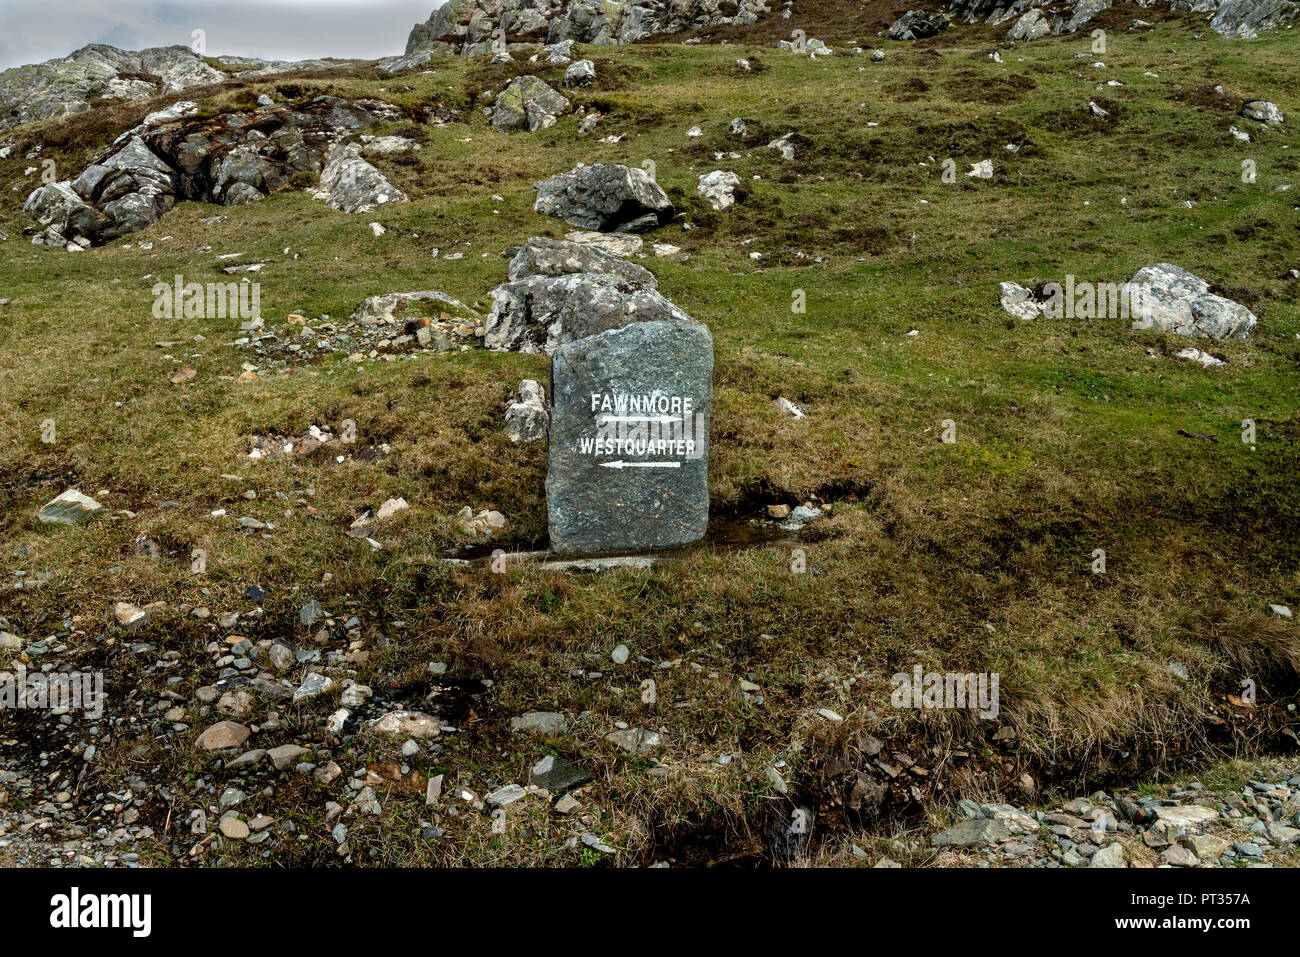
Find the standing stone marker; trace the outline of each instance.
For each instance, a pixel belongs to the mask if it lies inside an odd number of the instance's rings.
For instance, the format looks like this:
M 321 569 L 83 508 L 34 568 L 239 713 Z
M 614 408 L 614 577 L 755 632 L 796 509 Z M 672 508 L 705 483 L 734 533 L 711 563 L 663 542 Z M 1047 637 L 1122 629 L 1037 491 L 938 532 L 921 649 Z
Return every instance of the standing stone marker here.
M 712 338 L 706 326 L 695 322 L 656 321 L 635 323 L 562 345 L 552 356 L 552 410 L 547 491 L 551 545 L 560 554 L 602 554 L 688 545 L 703 538 L 708 524 L 707 462 L 713 363 Z

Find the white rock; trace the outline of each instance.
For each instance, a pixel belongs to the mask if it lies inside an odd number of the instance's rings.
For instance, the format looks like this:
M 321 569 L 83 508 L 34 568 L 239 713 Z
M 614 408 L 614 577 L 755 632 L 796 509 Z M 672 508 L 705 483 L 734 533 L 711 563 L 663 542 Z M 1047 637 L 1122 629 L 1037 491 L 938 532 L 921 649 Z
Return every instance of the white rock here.
M 1152 809 L 1157 819 L 1162 822 L 1179 827 L 1186 827 L 1218 819 L 1220 815 L 1215 809 L 1197 805 L 1185 805 L 1172 807 L 1158 806 Z
M 150 618 L 148 612 L 128 602 L 120 601 L 115 603 L 113 610 L 114 618 L 118 626 L 128 631 L 135 631 L 147 624 Z
M 807 414 L 805 409 L 785 397 L 780 397 L 775 400 L 775 405 L 780 412 L 796 420 L 805 418 Z
M 96 513 L 102 510 L 102 506 L 93 499 L 74 489 L 68 489 L 40 509 L 37 517 L 43 523 L 78 525 L 87 521 Z
M 515 396 L 506 408 L 504 433 L 514 443 L 533 442 L 547 437 L 549 427 L 549 413 L 547 409 L 545 392 L 542 386 L 534 380 L 523 380 L 520 384 Z
M 376 515 L 377 519 L 382 522 L 387 520 L 400 512 L 408 509 L 409 505 L 404 498 L 398 498 L 390 499 L 381 504 Z
M 1217 358 L 1196 348 L 1186 348 L 1176 353 L 1176 357 L 1183 360 L 1196 362 L 1205 367 L 1221 366 L 1226 364 L 1224 361 Z
M 1027 320 L 1039 317 L 1043 311 L 1043 305 L 1037 302 L 1031 290 L 1014 282 L 1000 282 L 1000 301 L 1003 309 L 1018 318 Z
M 740 185 L 739 175 L 729 171 L 716 170 L 698 177 L 697 192 L 706 199 L 714 210 L 721 211 L 733 206 L 736 201 L 734 192 Z

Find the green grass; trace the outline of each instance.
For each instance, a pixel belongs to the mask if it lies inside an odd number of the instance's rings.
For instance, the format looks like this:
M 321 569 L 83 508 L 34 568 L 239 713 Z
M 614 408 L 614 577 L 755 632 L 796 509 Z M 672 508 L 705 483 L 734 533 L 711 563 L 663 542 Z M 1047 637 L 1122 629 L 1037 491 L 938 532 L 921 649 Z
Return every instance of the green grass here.
M 266 90 L 380 97 L 409 109 L 460 108 L 461 120 L 430 128 L 416 166 L 375 160 L 413 202 L 349 218 L 298 192 L 229 211 L 185 203 L 149 230 L 80 256 L 27 245 L 20 202 L 37 183 L 22 155 L 55 125 L 25 127 L 0 176 L 0 294 L 15 300 L 0 309 L 0 582 L 20 568 L 56 576 L 40 590 L 0 593 L 0 612 L 35 635 L 37 615 L 71 616 L 93 641 L 114 599 L 168 603 L 150 637 L 187 655 L 186 691 L 217 677 L 202 646 L 214 636 L 180 607 L 242 608 L 248 582 L 268 588 L 267 618 L 249 637 L 295 637 L 296 608 L 310 596 L 393 636 L 361 670 L 374 685 L 421 680 L 429 660 L 450 661 L 454 677 L 491 679 L 490 706 L 439 761 L 470 787 L 524 780 L 545 743 L 513 739 L 506 719 L 530 708 L 590 714 L 555 746 L 596 768 L 583 804 L 603 809 L 598 827 L 544 813 L 503 840 L 472 814 L 441 821 L 448 835 L 430 846 L 418 838 L 423 798 L 396 797 L 368 846 L 377 861 L 608 864 L 562 842 L 584 829 L 621 848 L 623 864 L 709 837 L 746 854 L 774 800 L 763 767 L 783 758 L 792 790 L 818 801 L 823 823 L 844 826 L 836 803 L 862 729 L 935 768 L 935 748 L 970 752 L 1002 722 L 1018 729 L 1017 745 L 963 760 L 994 788 L 1028 768 L 1066 785 L 1168 773 L 1269 741 L 1300 664 L 1295 627 L 1268 618 L 1267 601 L 1298 607 L 1300 282 L 1295 281 L 1300 161 L 1293 135 L 1235 117 L 1241 99 L 1259 95 L 1300 116 L 1294 41 L 1280 32 L 1257 41 L 1193 40 L 1194 23 L 1167 22 L 1143 37 L 1113 31 L 1108 54 L 1078 60 L 1085 38 L 1051 39 L 1001 51 L 974 31 L 931 44 L 888 44 L 883 64 L 848 55 L 816 60 L 735 46 L 588 48 L 606 85 L 570 95 L 608 114 L 594 135 L 578 137 L 573 116 L 536 135 L 490 130 L 477 95 L 521 71 L 450 59 L 398 78 L 363 70 L 213 90 L 200 107 L 212 113 Z M 714 514 L 753 517 L 768 503 L 825 500 L 834 516 L 803 533 L 810 574 L 790 574 L 790 545 L 701 549 L 669 567 L 586 579 L 521 568 L 504 575 L 445 567 L 436 557 L 461 539 L 449 519 L 464 505 L 508 515 L 507 547 L 530 547 L 545 539 L 544 446 L 513 447 L 499 432 L 505 399 L 521 378 L 547 379 L 545 358 L 472 352 L 377 364 L 327 363 L 242 385 L 234 321 L 154 319 L 150 289 L 157 278 L 222 281 L 220 253 L 262 260 L 262 315 L 346 316 L 366 295 L 436 287 L 482 310 L 506 269 L 501 250 L 569 227 L 531 212 L 533 182 L 582 162 L 649 161 L 693 228 L 674 223 L 647 238 L 683 246 L 685 257 L 647 260 L 665 295 L 712 328 L 717 353 L 711 486 Z M 1262 320 L 1249 340 L 1213 344 L 1231 364 L 1209 371 L 1171 357 L 1187 343 L 1108 320 L 1015 321 L 998 307 L 998 281 L 1125 280 L 1142 265 L 1177 262 L 1251 306 Z M 890 709 L 889 675 L 921 663 L 929 670 L 1001 672 L 1001 722 Z M 338 425 L 355 419 L 359 442 L 393 445 L 382 464 L 331 466 L 328 456 L 249 462 L 249 435 Z M 48 153 L 66 177 L 154 103 L 119 106 L 120 126 L 63 126 Z M 114 513 L 77 530 L 40 526 L 34 513 L 71 480 Z M 657 776 L 602 741 L 615 720 L 668 729 Z M 356 514 L 400 494 L 413 509 L 382 531 L 380 553 L 343 533 Z M 693 192 L 697 175 L 732 168 L 752 192 L 739 208 L 716 214 Z M 1259 680 L 1261 708 L 1224 726 L 1205 723 L 1242 676 Z M 326 829 L 314 827 L 287 860 L 335 860 Z M 293 711 L 290 731 L 319 743 L 329 706 Z M 812 142 L 793 164 L 763 146 L 790 130 Z M 141 531 L 175 552 L 156 562 L 130 553 Z M 807 421 L 784 422 L 770 404 L 780 394 L 808 406 Z M 240 514 L 275 522 L 269 541 L 236 530 Z M 765 704 L 745 703 L 736 682 L 753 671 Z M 1254 453 L 1238 438 L 1243 418 L 1259 423 Z M 639 704 L 642 679 L 658 682 L 657 709 Z M 916 782 L 925 802 L 951 799 L 933 787 L 938 775 Z M 990 182 L 963 175 L 985 157 L 997 168 Z M 189 573 L 191 549 L 207 549 L 207 575 Z M 819 706 L 847 715 L 839 727 L 807 715 Z M 753 131 L 743 145 L 726 133 L 735 115 Z M 634 653 L 621 669 L 607 659 L 620 640 Z M 1183 661 L 1193 678 L 1179 686 L 1165 663 Z M 186 386 L 167 383 L 182 364 L 199 370 Z M 957 422 L 957 444 L 938 442 L 942 420 Z M 298 487 L 315 490 L 301 505 L 275 498 Z M 1108 554 L 1106 575 L 1089 573 L 1094 548 Z M 1088 100 L 1104 102 L 1114 121 L 1089 118 Z M 744 75 L 732 64 L 748 53 L 764 68 Z M 1241 182 L 1243 158 L 1256 159 L 1258 182 Z M 940 181 L 945 158 L 957 162 L 959 183 Z M 56 421 L 57 443 L 40 442 L 44 419 Z

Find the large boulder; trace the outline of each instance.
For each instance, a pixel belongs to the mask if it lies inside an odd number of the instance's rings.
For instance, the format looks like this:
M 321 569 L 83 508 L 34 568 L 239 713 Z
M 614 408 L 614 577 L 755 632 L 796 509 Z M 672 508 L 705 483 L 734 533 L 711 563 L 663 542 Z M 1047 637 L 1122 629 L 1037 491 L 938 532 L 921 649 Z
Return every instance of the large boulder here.
M 408 197 L 403 191 L 393 186 L 380 171 L 360 156 L 356 146 L 340 143 L 331 149 L 321 174 L 320 187 L 315 197 L 324 200 L 329 207 L 348 213 L 368 212 L 389 203 L 406 201 Z
M 912 10 L 907 12 L 889 27 L 888 36 L 892 39 L 901 41 L 921 39 L 935 35 L 948 27 L 951 21 L 947 14 L 939 12 Z
M 494 128 L 506 131 L 526 130 L 533 132 L 553 126 L 559 116 L 569 109 L 570 101 L 538 77 L 529 75 L 514 78 L 498 96 L 495 102 L 491 122 Z
M 1006 38 L 1009 42 L 1027 41 L 1044 37 L 1052 33 L 1052 23 L 1039 9 L 1032 9 L 1021 16 L 1008 31 Z
M 641 232 L 669 222 L 676 210 L 663 190 L 642 170 L 621 165 L 605 164 L 579 165 L 571 171 L 554 176 L 538 184 L 538 193 L 534 208 L 537 212 L 556 217 L 582 229 L 606 232 Z
M 651 287 L 613 275 L 594 273 L 577 273 L 558 276 L 535 275 L 500 285 L 492 291 L 493 304 L 484 322 L 484 346 L 495 351 L 514 351 L 526 353 L 552 353 L 564 343 L 636 322 L 655 321 L 692 321 L 688 315 Z
M 1245 306 L 1211 292 L 1206 281 L 1175 265 L 1160 263 L 1140 269 L 1129 282 L 1130 309 L 1134 328 L 1155 330 L 1174 334 L 1222 339 L 1231 337 L 1246 338 L 1257 323 L 1257 317 Z
M 540 237 L 528 239 L 512 258 L 509 268 L 509 280 L 518 281 L 533 276 L 547 276 L 556 277 L 578 273 L 599 273 L 613 276 L 652 288 L 656 288 L 657 280 L 651 272 L 643 267 L 589 245 Z
M 564 87 L 586 87 L 595 82 L 596 78 L 595 64 L 589 59 L 583 59 L 569 65 L 564 74 L 563 83 Z
M 1284 121 L 1284 115 L 1277 105 L 1269 101 L 1255 99 L 1244 102 L 1240 112 L 1242 116 L 1269 125 L 1281 125 Z

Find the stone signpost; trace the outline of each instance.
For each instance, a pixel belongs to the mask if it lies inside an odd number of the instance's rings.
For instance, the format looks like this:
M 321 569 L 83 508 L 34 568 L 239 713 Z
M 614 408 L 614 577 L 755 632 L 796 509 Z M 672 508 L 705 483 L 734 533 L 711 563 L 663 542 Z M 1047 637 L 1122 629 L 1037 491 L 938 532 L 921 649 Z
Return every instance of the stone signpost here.
M 709 422 L 712 394 L 713 346 L 708 327 L 693 321 L 638 322 L 564 344 L 552 355 L 552 411 L 548 473 L 546 484 L 552 549 L 559 554 L 605 554 L 683 546 L 700 540 L 707 530 L 709 502 L 707 481 Z

